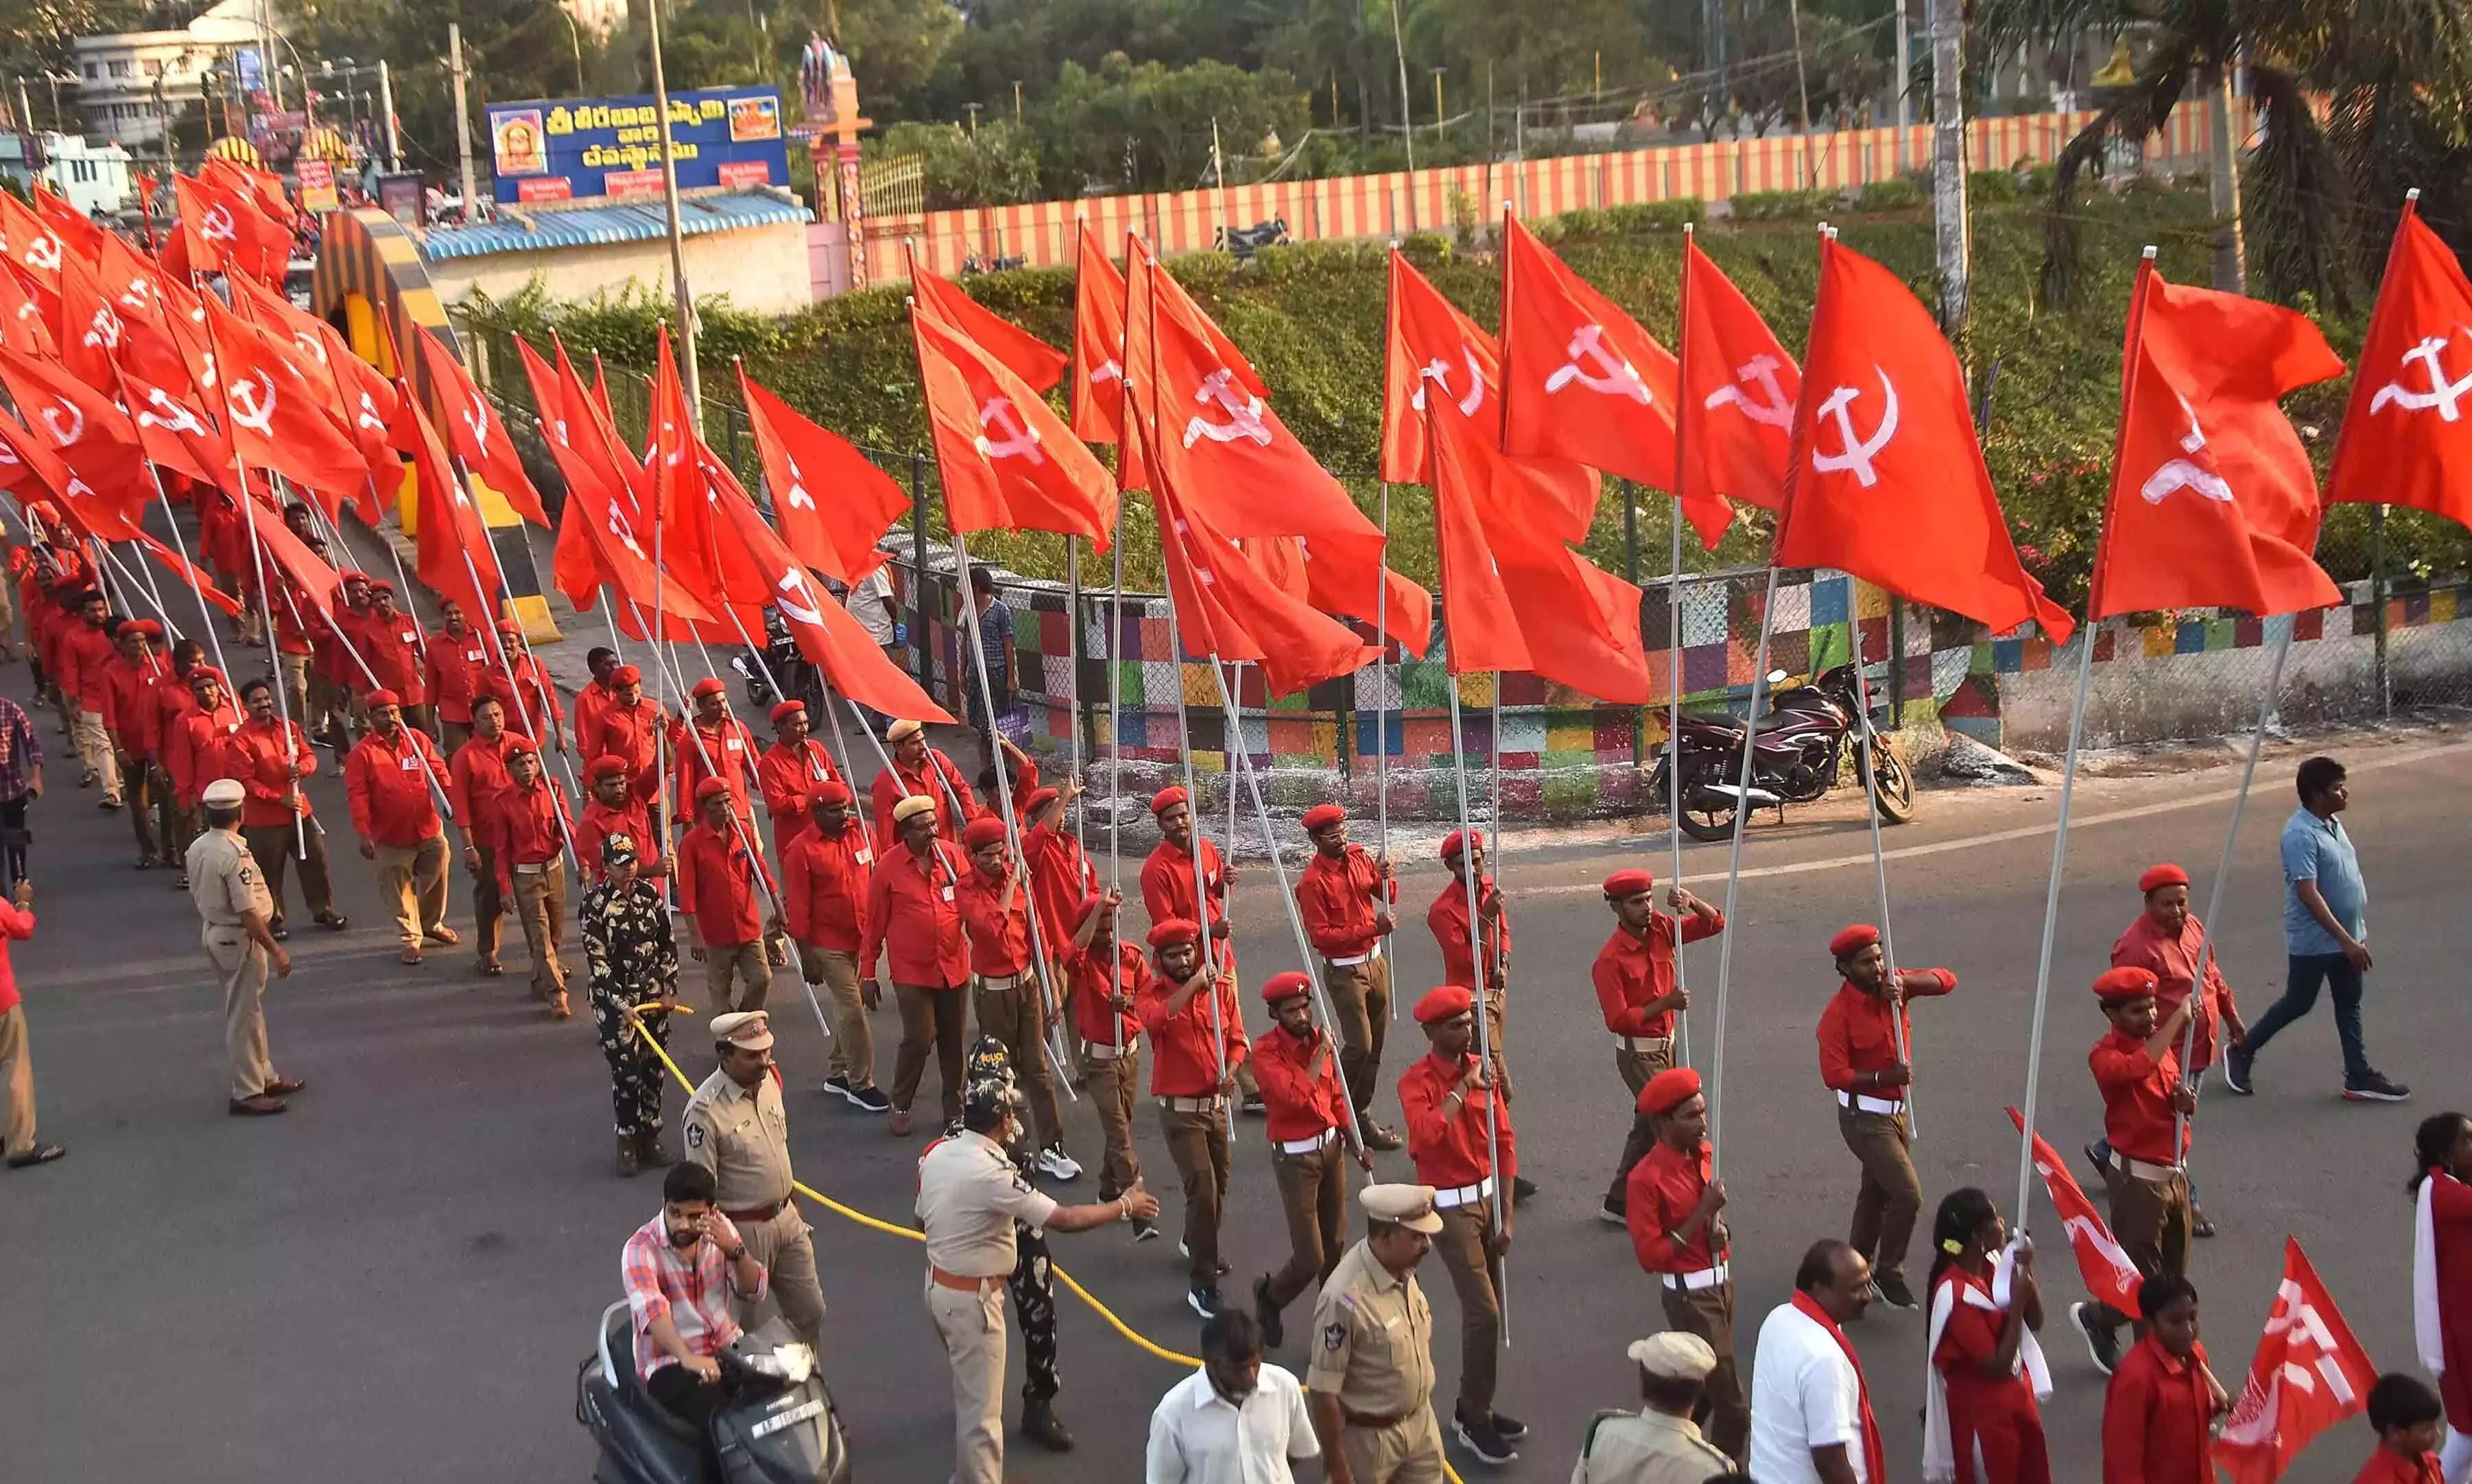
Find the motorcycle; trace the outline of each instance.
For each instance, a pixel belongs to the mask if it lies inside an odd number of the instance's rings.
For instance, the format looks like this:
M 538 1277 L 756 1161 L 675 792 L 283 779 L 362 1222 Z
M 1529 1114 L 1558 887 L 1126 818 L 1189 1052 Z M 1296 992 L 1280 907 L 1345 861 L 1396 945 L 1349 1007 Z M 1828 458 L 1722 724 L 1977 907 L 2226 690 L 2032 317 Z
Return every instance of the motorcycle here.
M 728 665 L 741 677 L 748 705 L 753 715 L 765 715 L 777 698 L 805 700 L 815 715 L 820 692 L 811 669 L 777 611 L 769 607 L 765 610 L 766 647 L 760 657 L 753 649 L 742 648 L 728 655 Z M 775 695 L 773 683 L 776 679 L 788 695 Z
M 1214 249 L 1228 254 L 1241 261 L 1250 257 L 1262 247 L 1288 245 L 1294 241 L 1284 218 L 1274 218 L 1247 228 L 1222 225 L 1215 231 Z
M 716 1354 L 730 1400 L 712 1419 L 713 1442 L 722 1463 L 723 1478 L 708 1484 L 850 1484 L 851 1468 L 844 1429 L 810 1347 L 793 1339 L 786 1325 L 775 1317 Z M 706 1484 L 701 1442 L 691 1425 L 663 1406 L 644 1386 L 633 1362 L 633 1322 L 628 1301 L 611 1304 L 602 1315 L 596 1351 L 578 1367 L 576 1416 L 601 1448 L 593 1477 L 595 1484 Z
M 1776 808 L 1818 801 L 1838 785 L 1842 773 L 1859 778 L 1864 739 L 1869 737 L 1879 817 L 1891 825 L 1911 820 L 1914 812 L 1913 778 L 1884 733 L 1888 707 L 1862 716 L 1853 665 L 1832 667 L 1808 684 L 1789 686 L 1785 671 L 1771 673 L 1771 708 L 1752 729 L 1752 766 L 1749 790 L 1742 789 L 1744 725 L 1727 715 L 1683 714 L 1676 736 L 1660 750 L 1649 781 L 1650 796 L 1662 805 L 1673 797 L 1673 769 L 1679 767 L 1681 799 L 1676 824 L 1693 838 L 1707 841 L 1730 837 L 1738 807 Z

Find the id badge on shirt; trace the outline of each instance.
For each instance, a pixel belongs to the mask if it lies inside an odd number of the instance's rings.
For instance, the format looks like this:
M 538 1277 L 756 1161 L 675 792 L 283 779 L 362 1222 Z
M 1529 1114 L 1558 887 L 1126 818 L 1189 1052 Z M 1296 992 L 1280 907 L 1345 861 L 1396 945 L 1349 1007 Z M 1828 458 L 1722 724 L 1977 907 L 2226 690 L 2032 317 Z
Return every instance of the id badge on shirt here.
M 948 883 L 941 889 L 941 900 L 947 903 L 955 902 L 955 886 Z
M 725 741 L 725 749 L 733 751 L 744 751 L 744 740 L 733 736 Z
M 419 771 L 420 764 L 416 754 L 408 754 L 400 760 L 399 765 L 400 769 L 407 772 Z
M 486 659 L 485 651 L 478 649 L 473 649 L 465 652 L 466 663 L 480 664 Z
M 408 645 L 416 644 L 417 636 L 416 630 L 407 629 L 399 633 L 399 642 Z

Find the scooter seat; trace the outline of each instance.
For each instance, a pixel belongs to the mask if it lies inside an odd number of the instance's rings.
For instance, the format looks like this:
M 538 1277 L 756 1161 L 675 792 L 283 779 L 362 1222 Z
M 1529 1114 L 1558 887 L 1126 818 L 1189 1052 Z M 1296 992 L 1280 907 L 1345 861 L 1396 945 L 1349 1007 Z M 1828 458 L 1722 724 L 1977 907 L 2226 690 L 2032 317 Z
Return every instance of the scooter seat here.
M 633 1334 L 630 1311 L 621 1305 L 612 1313 L 606 1324 L 606 1348 L 617 1374 L 606 1378 L 629 1409 L 660 1425 L 666 1432 L 689 1445 L 701 1448 L 702 1440 L 700 1430 L 669 1409 L 651 1394 L 633 1363 Z

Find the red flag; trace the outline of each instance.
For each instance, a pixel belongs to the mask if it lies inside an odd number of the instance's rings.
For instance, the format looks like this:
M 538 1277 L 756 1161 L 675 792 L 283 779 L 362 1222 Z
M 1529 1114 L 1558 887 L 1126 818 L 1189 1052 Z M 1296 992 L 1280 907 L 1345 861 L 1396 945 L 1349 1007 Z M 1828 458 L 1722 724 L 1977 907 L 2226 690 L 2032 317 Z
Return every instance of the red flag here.
M 2363 1412 L 2379 1373 L 2348 1327 L 2296 1240 L 2287 1237 L 2283 1276 L 2242 1393 L 2213 1448 L 2214 1461 L 2230 1484 L 2272 1484 L 2316 1436 L 2343 1420 Z
M 2037 1133 L 2032 1142 L 2032 1163 L 2060 1219 L 2087 1289 L 2094 1298 L 2124 1313 L 2135 1315 L 2142 1275 L 2058 1156 Z M 2022 1114 L 2015 1106 L 2006 1109 L 2013 1126 L 2023 1127 Z
M 132 366 L 121 370 L 121 390 L 133 413 L 133 421 L 146 458 L 162 466 L 232 491 L 239 487 L 229 441 L 202 412 L 171 390 L 154 383 Z
M 1679 470 L 1681 503 L 1707 545 L 1715 546 L 1726 499 L 1774 511 L 1782 508 L 1791 450 L 1791 428 L 1803 378 L 1794 360 L 1742 292 L 1698 248 L 1695 237 L 1686 232 L 1681 297 L 1677 442 L 1684 454 Z
M 202 339 L 202 310 L 185 288 L 166 284 L 154 267 L 114 235 L 107 233 L 91 270 L 99 294 L 119 318 L 123 340 L 116 359 L 148 381 L 190 401 L 196 400 L 195 359 L 183 342 Z
M 288 265 L 292 243 L 289 228 L 264 216 L 255 201 L 214 181 L 174 177 L 179 234 L 188 266 L 197 273 L 234 272 L 279 283 Z
M 74 255 L 64 258 L 59 276 L 59 363 L 87 387 L 107 392 L 114 387 L 113 365 L 125 349 L 124 318 L 108 300 L 91 265 Z
M 2321 512 L 2313 470 L 2299 436 L 2277 405 L 2282 394 L 2341 373 L 2343 365 L 2310 320 L 2292 311 L 2237 294 L 2168 284 L 2149 261 L 2141 263 L 2126 338 L 2121 418 L 2107 516 L 2093 573 L 2089 619 L 2157 608 L 2218 605 L 2268 616 L 2338 603 L 2342 594 L 2311 558 Z
M 652 387 L 648 419 L 651 425 L 645 465 L 659 568 L 671 583 L 687 588 L 704 606 L 717 610 L 727 600 L 710 498 L 703 484 L 695 426 L 664 323 L 656 337 L 656 368 Z M 639 492 L 639 506 L 647 498 Z
M 1104 552 L 1111 538 L 1116 504 L 1114 482 L 1097 459 L 1021 377 L 958 329 L 936 316 L 924 299 L 913 301 L 912 325 L 950 530 L 965 534 L 985 530 L 1042 530 L 1083 536 Z
M 61 364 L 37 361 L 10 350 L 0 350 L 0 377 L 26 426 L 39 433 L 47 452 L 55 455 L 87 488 L 88 494 L 122 510 L 138 507 L 152 493 L 136 426 L 110 395 L 72 376 Z
M 2075 624 L 2023 570 L 1983 460 L 1957 359 L 1923 306 L 1894 274 L 1864 256 L 1823 237 L 1818 286 L 1795 427 L 1794 453 L 1773 560 L 1779 566 L 1835 567 L 1924 604 L 1949 609 L 2005 632 L 2035 620 L 2055 643 L 2064 642 Z
M 209 156 L 202 162 L 199 176 L 243 197 L 271 220 L 279 223 L 288 223 L 294 215 L 293 206 L 280 176 L 222 156 Z
M 546 530 L 550 520 L 498 413 L 473 383 L 458 357 L 437 334 L 416 330 L 416 337 L 432 386 L 446 410 L 448 440 L 468 473 L 498 493 L 522 519 Z
M 562 342 L 553 331 L 553 350 L 556 365 L 557 406 L 559 410 L 557 434 L 590 468 L 612 496 L 626 503 L 630 515 L 640 515 L 639 494 L 634 482 L 644 472 L 611 424 L 604 386 L 595 390 L 587 390 L 564 350 Z
M 1042 394 L 1058 385 L 1069 364 L 1068 356 L 977 302 L 957 286 L 920 268 L 912 254 L 912 297 L 952 329 L 977 344 L 986 356 L 1003 364 L 1034 391 Z
M 1185 510 L 1166 488 L 1154 493 L 1162 554 L 1174 599 L 1176 620 L 1186 651 L 1224 660 L 1260 662 L 1266 687 L 1272 695 L 1294 695 L 1324 680 L 1355 671 L 1376 654 L 1350 629 L 1284 589 L 1196 513 Z
M 1500 355 L 1493 338 L 1457 309 L 1394 248 L 1390 253 L 1381 474 L 1391 483 L 1431 483 L 1426 412 L 1475 421 L 1486 440 L 1500 445 Z M 1591 525 L 1599 490 L 1595 471 L 1560 459 L 1530 459 L 1534 477 L 1521 485 L 1537 503 L 1527 518 L 1546 523 L 1562 540 L 1582 540 Z
M 0 413 L 0 447 L 5 447 L 23 475 L 9 483 L 23 495 L 38 485 L 81 535 L 115 542 L 135 539 L 142 532 L 118 502 L 102 499 L 85 480 L 52 449 L 46 436 L 29 433 L 23 423 Z M 7 473 L 5 463 L 0 463 L 0 477 Z
M 312 612 L 299 615 L 304 621 L 313 615 L 332 626 L 342 580 L 340 572 L 302 542 L 267 502 L 251 499 L 244 503 L 265 558 L 307 603 Z M 307 624 L 314 633 L 326 631 L 319 624 Z
M 396 489 L 402 467 L 391 436 L 400 413 L 400 397 L 393 384 L 375 366 L 355 354 L 332 324 L 298 310 L 283 295 L 244 277 L 231 279 L 234 306 L 274 343 L 283 348 L 311 389 L 321 394 L 323 409 L 345 432 L 365 463 L 365 478 L 344 493 L 356 504 L 365 522 L 374 527 L 380 517 L 377 491 Z
M 2328 503 L 2386 503 L 2425 509 L 2472 526 L 2472 284 L 2453 251 L 2418 217 L 2415 200 L 2407 199 L 2361 353 L 2326 490 Z
M 0 259 L 0 345 L 26 354 L 49 357 L 56 354 L 55 344 L 44 310 L 20 270 L 12 260 Z
M 1502 448 L 1513 457 L 1569 459 L 1657 489 L 1675 490 L 1678 368 L 1676 358 L 1628 313 L 1578 275 L 1506 209 L 1502 288 Z M 1711 548 L 1727 518 L 1720 504 L 1711 529 L 1704 510 L 1690 513 Z
M 64 249 L 64 260 L 82 261 L 91 267 L 102 245 L 111 235 L 56 193 L 36 183 L 32 192 L 35 212 L 43 224 L 59 235 Z
M 4 252 L 11 263 L 23 271 L 28 281 L 47 304 L 56 302 L 59 290 L 59 272 L 66 254 L 60 236 L 45 223 L 28 205 L 10 193 L 0 191 L 0 252 Z
M 340 508 L 338 498 L 362 492 L 368 476 L 368 463 L 329 409 L 336 398 L 332 383 L 316 385 L 298 364 L 297 348 L 244 321 L 208 295 L 207 314 L 216 365 L 220 369 L 224 422 L 241 462 L 251 468 L 271 468 L 295 483 L 325 495 L 330 516 Z
M 1105 251 L 1085 218 L 1078 222 L 1074 337 L 1071 363 L 1071 427 L 1076 436 L 1092 444 L 1123 442 L 1122 406 L 1124 397 L 1123 350 L 1126 321 L 1127 288 L 1125 278 Z
M 456 601 L 466 615 L 494 617 L 499 610 L 495 596 L 506 588 L 486 526 L 475 504 L 459 480 L 436 430 L 416 397 L 405 393 L 402 398 L 416 444 L 412 451 L 416 487 L 416 577 L 442 600 Z
M 781 537 L 800 561 L 845 584 L 857 579 L 880 562 L 875 543 L 909 506 L 909 496 L 902 486 L 845 439 L 798 414 L 778 397 L 748 377 L 742 363 L 739 371 L 743 398 Z
M 226 615 L 237 619 L 244 609 L 238 599 L 215 587 L 211 577 L 195 566 L 177 551 L 141 530 L 136 536 L 139 545 L 179 581 L 195 592 L 205 601 Z

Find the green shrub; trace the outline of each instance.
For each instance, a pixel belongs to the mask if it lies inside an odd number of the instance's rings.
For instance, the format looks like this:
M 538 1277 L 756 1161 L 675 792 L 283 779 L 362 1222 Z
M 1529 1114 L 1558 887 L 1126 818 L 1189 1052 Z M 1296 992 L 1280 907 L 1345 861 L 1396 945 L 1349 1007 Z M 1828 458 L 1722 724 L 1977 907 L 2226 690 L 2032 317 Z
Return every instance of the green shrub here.
M 1840 207 L 1842 199 L 1833 190 L 1742 193 L 1730 198 L 1731 214 L 1736 222 L 1816 222 Z
M 1604 214 L 1613 229 L 1621 234 L 1679 230 L 1686 224 L 1696 225 L 1706 221 L 1706 205 L 1700 198 L 1688 197 L 1643 203 L 1628 203 L 1606 208 Z
M 2013 171 L 1997 169 L 1986 169 L 1968 173 L 1967 184 L 1969 201 L 1985 203 L 2006 202 L 2018 199 L 2020 192 L 2019 176 Z
M 2021 183 L 2024 193 L 2031 197 L 2048 196 L 2052 190 L 2056 180 L 2056 167 L 2050 163 L 2039 163 L 2028 167 L 2023 173 Z
M 1606 211 L 1591 208 L 1578 208 L 1561 214 L 1559 220 L 1565 239 L 1600 237 L 1609 234 L 1612 224 Z
M 1870 182 L 1861 188 L 1853 209 L 1863 212 L 1888 212 L 1911 210 L 1921 206 L 1927 198 L 1924 187 L 1915 180 L 1900 177 Z
M 1420 231 L 1408 234 L 1400 243 L 1400 252 L 1419 270 L 1430 271 L 1450 264 L 1454 255 L 1450 239 L 1442 233 L 1431 231 Z

